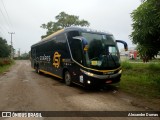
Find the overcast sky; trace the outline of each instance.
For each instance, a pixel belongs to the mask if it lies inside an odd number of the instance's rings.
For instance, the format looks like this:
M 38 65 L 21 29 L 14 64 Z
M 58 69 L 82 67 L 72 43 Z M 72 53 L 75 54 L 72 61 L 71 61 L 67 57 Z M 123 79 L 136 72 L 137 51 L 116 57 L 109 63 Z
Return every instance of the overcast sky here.
M 76 15 L 80 17 L 80 19 L 84 19 L 90 22 L 90 28 L 104 31 L 108 31 L 112 33 L 116 37 L 114 38 L 124 40 L 128 43 L 129 47 L 133 46 L 129 36 L 132 30 L 131 23 L 132 25 L 132 20 L 129 14 L 140 5 L 140 0 L 0 0 L 0 36 L 4 37 L 10 45 L 10 34 L 7 32 L 16 32 L 13 36 L 13 46 L 17 51 L 20 47 L 21 52 L 27 52 L 30 50 L 30 46 L 35 43 L 41 40 L 41 35 L 44 35 L 46 31 L 40 28 L 41 24 L 46 23 L 50 21 L 55 21 L 54 17 L 63 11 L 69 14 Z M 4 2 L 4 7 L 3 5 Z M 4 8 L 5 5 L 5 10 Z M 8 19 L 9 16 L 9 21 Z

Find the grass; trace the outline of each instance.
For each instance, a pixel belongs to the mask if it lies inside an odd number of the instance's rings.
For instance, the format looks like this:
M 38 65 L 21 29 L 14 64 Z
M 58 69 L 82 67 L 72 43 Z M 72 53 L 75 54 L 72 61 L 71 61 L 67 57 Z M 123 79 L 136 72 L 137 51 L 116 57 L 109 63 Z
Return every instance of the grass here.
M 11 65 L 14 64 L 14 61 L 7 58 L 4 59 L 0 58 L 0 74 L 4 72 L 8 71 Z
M 132 94 L 137 96 L 141 96 L 147 98 L 160 98 L 160 63 L 130 63 L 126 61 L 124 61 L 123 63 L 122 61 L 122 66 L 123 72 L 121 80 L 120 88 L 124 91 Z
M 11 65 L 7 65 L 3 66 L 0 66 L 0 74 L 4 72 L 8 71 Z

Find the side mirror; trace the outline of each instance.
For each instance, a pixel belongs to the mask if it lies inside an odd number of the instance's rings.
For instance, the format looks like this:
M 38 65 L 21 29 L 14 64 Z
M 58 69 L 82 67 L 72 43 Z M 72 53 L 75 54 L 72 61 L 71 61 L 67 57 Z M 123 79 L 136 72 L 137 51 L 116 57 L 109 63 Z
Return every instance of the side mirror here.
M 128 51 L 128 46 L 126 42 L 122 40 L 117 40 L 115 41 L 123 44 L 124 44 L 124 47 L 125 51 Z

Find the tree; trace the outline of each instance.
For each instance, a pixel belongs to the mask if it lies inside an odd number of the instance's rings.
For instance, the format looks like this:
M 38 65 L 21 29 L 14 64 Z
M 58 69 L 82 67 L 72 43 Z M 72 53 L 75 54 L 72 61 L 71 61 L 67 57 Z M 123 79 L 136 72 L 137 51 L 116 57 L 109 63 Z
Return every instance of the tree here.
M 139 53 L 144 60 L 144 61 L 147 60 L 154 58 L 158 53 L 159 50 L 160 52 L 160 0 L 144 0 L 142 4 L 135 10 L 131 13 L 131 16 L 133 21 L 132 28 L 133 26 L 133 31 L 130 36 L 132 40 L 133 43 L 138 45 L 137 49 L 139 52 Z
M 85 26 L 89 26 L 89 22 L 85 20 L 81 19 L 83 20 L 79 20 L 79 17 L 78 16 L 66 14 L 65 12 L 61 12 L 61 13 L 58 14 L 60 15 L 55 16 L 56 22 L 53 22 L 51 21 L 46 24 L 42 24 L 40 27 L 44 29 L 47 29 L 46 35 L 40 37 L 43 38 L 61 29 L 72 26 L 83 26 L 81 27 Z
M 10 49 L 9 45 L 8 45 L 6 40 L 1 37 L 0 38 L 0 58 L 2 58 L 9 57 L 10 53 Z

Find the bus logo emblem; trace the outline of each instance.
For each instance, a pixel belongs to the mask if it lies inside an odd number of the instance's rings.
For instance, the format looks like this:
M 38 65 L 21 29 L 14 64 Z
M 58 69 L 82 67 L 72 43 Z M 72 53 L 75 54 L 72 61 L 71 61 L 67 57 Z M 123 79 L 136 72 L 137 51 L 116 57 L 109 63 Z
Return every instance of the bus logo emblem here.
M 60 64 L 60 59 L 61 55 L 57 52 L 55 52 L 53 58 L 53 66 L 56 66 L 54 67 L 59 68 Z

